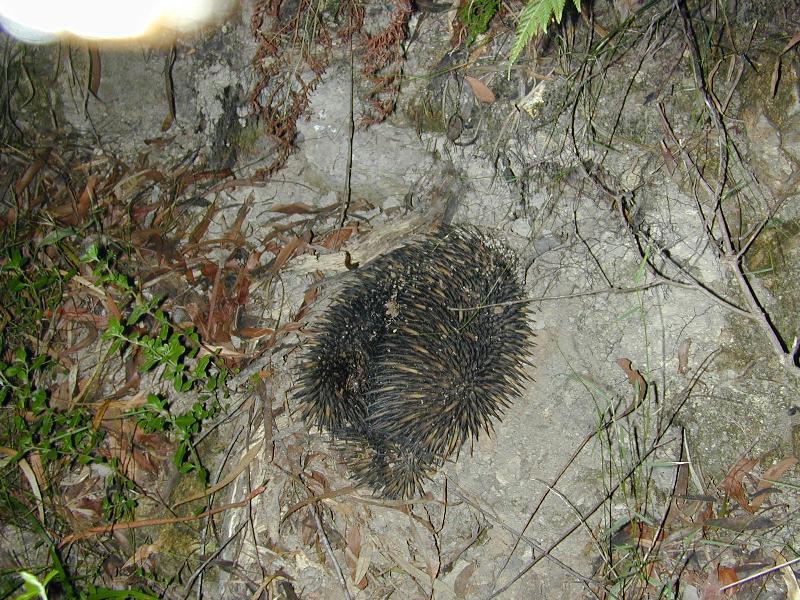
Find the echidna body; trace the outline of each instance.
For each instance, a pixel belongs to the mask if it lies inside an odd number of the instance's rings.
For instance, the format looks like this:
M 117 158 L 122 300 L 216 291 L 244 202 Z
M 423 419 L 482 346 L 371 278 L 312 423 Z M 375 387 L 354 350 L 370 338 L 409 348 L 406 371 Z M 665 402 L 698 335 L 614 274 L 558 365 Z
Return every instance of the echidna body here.
M 353 477 L 386 497 L 406 497 L 421 492 L 422 482 L 467 441 L 475 441 L 482 430 L 488 432 L 512 399 L 520 394 L 531 334 L 512 251 L 474 231 L 460 229 L 447 229 L 394 250 L 359 269 L 318 325 L 318 331 L 302 363 L 298 397 L 306 420 L 331 432 Z

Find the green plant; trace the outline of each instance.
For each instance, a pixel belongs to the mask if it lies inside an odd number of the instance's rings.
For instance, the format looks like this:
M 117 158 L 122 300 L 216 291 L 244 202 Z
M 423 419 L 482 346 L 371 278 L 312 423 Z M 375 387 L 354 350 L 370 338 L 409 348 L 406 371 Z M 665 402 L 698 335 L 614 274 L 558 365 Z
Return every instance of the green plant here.
M 85 424 L 91 422 L 90 416 L 83 410 L 58 411 L 49 406 L 47 391 L 36 382 L 44 377 L 50 366 L 46 355 L 30 356 L 25 348 L 18 348 L 11 363 L 0 362 L 0 406 L 12 405 L 14 409 L 13 416 L 6 412 L 6 437 L 20 457 L 30 452 L 37 452 L 45 466 L 54 461 L 66 457 L 84 464 L 92 461 L 91 453 L 97 440 L 96 432 Z
M 459 20 L 463 23 L 468 36 L 467 45 L 471 45 L 478 36 L 486 32 L 492 19 L 499 10 L 501 5 L 500 0 L 471 0 L 459 7 L 458 14 Z
M 48 600 L 46 589 L 49 582 L 57 576 L 58 571 L 52 569 L 41 581 L 34 575 L 26 571 L 19 572 L 18 575 L 22 578 L 25 591 L 21 594 L 16 596 L 15 600 L 30 600 L 38 596 L 42 600 Z
M 92 245 L 81 259 L 94 266 L 94 274 L 103 284 L 113 286 L 123 293 L 132 306 L 124 323 L 116 318 L 111 318 L 102 338 L 110 341 L 109 354 L 121 352 L 139 353 L 139 371 L 144 372 L 163 367 L 161 377 L 170 382 L 177 393 L 198 392 L 199 398 L 188 411 L 175 415 L 171 413 L 169 402 L 155 394 L 150 394 L 143 410 L 135 412 L 139 423 L 147 432 L 173 430 L 178 438 L 178 446 L 173 460 L 182 473 L 195 472 L 205 484 L 208 479 L 208 471 L 203 467 L 194 445 L 194 438 L 201 430 L 204 422 L 218 414 L 220 406 L 215 394 L 224 390 L 228 371 L 209 354 L 198 358 L 201 345 L 198 333 L 192 328 L 182 329 L 175 326 L 160 307 L 160 298 L 145 300 L 128 278 L 113 268 L 113 255 L 104 252 L 96 245 Z
M 4 239 L 0 244 L 0 321 L 0 347 L 4 349 L 30 344 L 31 336 L 36 339 L 51 312 L 61 299 L 64 284 L 75 273 L 69 264 L 67 269 L 59 269 L 34 258 L 41 247 L 30 244 L 20 244 L 13 240 Z M 58 244 L 60 239 L 53 241 Z
M 196 452 L 194 441 L 196 434 L 200 432 L 204 422 L 216 416 L 219 412 L 220 406 L 216 398 L 209 396 L 203 396 L 193 404 L 190 410 L 176 416 L 170 413 L 168 402 L 156 394 L 150 394 L 146 405 L 140 410 L 129 414 L 135 417 L 139 426 L 146 432 L 165 431 L 174 431 L 177 437 L 178 446 L 173 457 L 174 464 L 181 473 L 195 472 L 205 486 L 208 482 L 208 472 L 203 466 Z
M 537 33 L 545 31 L 552 18 L 558 23 L 561 22 L 566 0 L 530 0 L 519 14 L 515 40 L 509 55 L 509 70 L 519 57 L 522 51 L 529 42 Z M 571 0 L 577 11 L 581 10 L 581 0 Z
M 147 432 L 169 432 L 178 442 L 173 459 L 182 473 L 193 473 L 207 484 L 208 474 L 196 449 L 196 437 L 221 408 L 218 395 L 225 392 L 227 369 L 213 354 L 199 356 L 202 346 L 197 331 L 172 324 L 159 298 L 145 299 L 137 286 L 136 279 L 124 273 L 115 253 L 94 244 L 79 259 L 73 249 L 77 231 L 43 225 L 38 244 L 16 241 L 34 238 L 30 223 L 20 221 L 3 232 L 0 249 L 0 444 L 5 449 L 0 464 L 0 512 L 5 520 L 18 522 L 21 529 L 37 533 L 48 556 L 36 558 L 37 563 L 0 573 L 0 597 L 44 598 L 55 593 L 67 598 L 152 598 L 144 592 L 111 590 L 91 585 L 92 575 L 78 587 L 76 578 L 87 575 L 79 570 L 73 573 L 60 557 L 49 531 L 59 532 L 58 513 L 48 506 L 58 478 L 76 464 L 104 463 L 109 473 L 103 482 L 102 517 L 111 523 L 136 518 L 136 483 L 126 476 L 119 457 L 110 457 L 103 449 L 107 427 L 100 426 L 96 407 L 86 399 L 120 358 L 132 358 L 142 371 L 156 372 L 154 384 L 167 382 L 176 395 L 193 394 L 191 407 L 180 411 L 159 395 L 150 393 L 148 405 L 123 416 Z M 69 402 L 53 402 L 55 383 L 62 365 L 56 357 L 62 324 L 57 318 L 64 298 L 69 296 L 78 308 L 83 299 L 82 286 L 91 285 L 94 294 L 103 293 L 122 315 L 100 327 L 102 347 L 94 373 Z M 23 471 L 31 484 L 42 517 L 51 522 L 47 531 L 26 499 L 30 494 L 20 476 Z M 85 264 L 92 267 L 92 279 L 76 283 L 71 279 Z M 31 456 L 43 467 L 44 479 L 30 471 Z

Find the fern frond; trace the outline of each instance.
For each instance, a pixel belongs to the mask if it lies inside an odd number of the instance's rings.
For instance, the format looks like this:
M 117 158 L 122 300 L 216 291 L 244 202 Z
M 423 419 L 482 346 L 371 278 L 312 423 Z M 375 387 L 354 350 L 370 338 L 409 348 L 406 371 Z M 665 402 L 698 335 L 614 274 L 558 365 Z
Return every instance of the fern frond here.
M 530 0 L 523 8 L 519 15 L 514 44 L 509 54 L 509 71 L 531 39 L 540 31 L 545 32 L 551 18 L 555 18 L 557 23 L 561 22 L 566 0 Z M 580 11 L 581 0 L 572 0 L 576 9 Z
M 560 23 L 566 1 L 567 0 L 550 0 L 552 14 L 555 19 L 557 23 Z
M 543 31 L 546 27 L 551 14 L 550 9 L 550 5 L 548 0 L 533 0 L 525 5 L 519 15 L 518 24 L 514 43 L 509 55 L 509 70 L 519 57 L 522 51 L 532 38 L 537 34 L 539 30 Z

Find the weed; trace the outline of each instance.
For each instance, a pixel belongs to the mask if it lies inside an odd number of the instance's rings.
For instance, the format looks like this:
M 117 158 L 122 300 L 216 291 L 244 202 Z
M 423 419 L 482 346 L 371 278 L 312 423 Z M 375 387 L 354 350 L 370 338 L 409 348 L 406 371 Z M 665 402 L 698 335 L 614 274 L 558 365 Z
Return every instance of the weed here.
M 0 589 L 5 596 L 24 586 L 20 598 L 47 598 L 48 589 L 69 598 L 152 598 L 146 593 L 133 591 L 119 592 L 83 583 L 79 592 L 72 572 L 62 563 L 51 534 L 64 528 L 57 520 L 64 514 L 64 501 L 57 497 L 60 479 L 74 467 L 102 464 L 105 475 L 97 517 L 112 523 L 134 519 L 137 506 L 137 484 L 127 476 L 120 457 L 109 454 L 103 417 L 94 412 L 90 394 L 100 389 L 100 382 L 70 387 L 75 393 L 56 401 L 53 394 L 66 373 L 53 346 L 58 337 L 48 333 L 58 326 L 58 317 L 67 297 L 77 307 L 81 300 L 75 289 L 74 275 L 92 267 L 91 282 L 84 276 L 81 285 L 91 285 L 94 294 L 106 295 L 106 305 L 113 305 L 121 317 L 109 317 L 100 330 L 101 356 L 94 375 L 102 380 L 104 369 L 119 360 L 132 360 L 141 372 L 153 372 L 155 385 L 166 382 L 178 397 L 190 392 L 195 398 L 188 410 L 176 410 L 162 395 L 151 393 L 145 406 L 121 415 L 146 432 L 162 432 L 174 435 L 177 445 L 173 459 L 181 473 L 194 473 L 205 485 L 209 478 L 194 444 L 198 434 L 221 410 L 219 396 L 226 391 L 227 369 L 212 353 L 199 356 L 202 346 L 194 328 L 181 328 L 171 323 L 158 298 L 145 299 L 134 280 L 118 266 L 115 254 L 94 244 L 78 259 L 72 249 L 75 231 L 47 232 L 43 237 L 56 246 L 54 262 L 33 260 L 42 255 L 41 247 L 15 241 L 34 234 L 22 225 L 0 247 L 0 278 L 4 321 L 0 327 L 0 443 L 5 452 L 0 467 L 0 513 L 5 521 L 16 522 L 21 531 L 33 532 L 42 542 L 40 549 L 49 548 L 47 566 L 24 565 L 21 569 L 0 574 Z M 34 493 L 25 492 L 22 471 Z M 37 502 L 39 511 L 31 511 L 30 502 Z M 44 562 L 34 549 L 35 562 Z
M 518 24 L 514 43 L 509 54 L 509 70 L 517 60 L 524 49 L 533 37 L 540 32 L 544 32 L 552 19 L 560 23 L 567 0 L 530 0 L 521 11 L 518 18 Z M 572 0 L 574 6 L 579 12 L 581 8 L 581 0 Z
M 459 7 L 458 14 L 458 18 L 464 25 L 467 35 L 467 45 L 473 44 L 476 38 L 480 35 L 484 34 L 488 29 L 491 21 L 499 10 L 501 5 L 500 0 L 471 0 Z
M 94 266 L 94 273 L 103 283 L 117 287 L 131 298 L 133 305 L 124 323 L 116 318 L 111 318 L 102 338 L 111 342 L 109 353 L 125 353 L 138 354 L 140 359 L 139 370 L 144 373 L 161 367 L 161 379 L 172 383 L 173 390 L 178 393 L 197 392 L 201 395 L 188 411 L 177 415 L 170 414 L 168 402 L 160 396 L 150 393 L 144 410 L 136 413 L 140 425 L 148 432 L 173 430 L 178 435 L 178 447 L 174 456 L 175 464 L 182 473 L 195 472 L 206 485 L 209 473 L 202 465 L 193 443 L 193 438 L 202 428 L 203 423 L 219 414 L 220 406 L 215 394 L 225 389 L 227 370 L 209 354 L 197 358 L 201 347 L 198 333 L 192 328 L 180 329 L 171 323 L 162 309 L 158 308 L 161 302 L 158 297 L 145 301 L 125 276 L 113 269 L 111 265 L 112 258 L 104 254 L 93 244 L 82 258 Z M 139 330 L 146 326 L 145 334 Z

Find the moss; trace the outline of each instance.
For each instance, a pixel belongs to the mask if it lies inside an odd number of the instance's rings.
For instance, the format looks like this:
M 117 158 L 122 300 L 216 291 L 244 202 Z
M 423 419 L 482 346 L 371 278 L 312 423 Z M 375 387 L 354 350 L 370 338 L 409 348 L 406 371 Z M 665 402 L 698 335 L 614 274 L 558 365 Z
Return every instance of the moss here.
M 796 316 L 800 311 L 800 263 L 797 259 L 800 255 L 800 220 L 782 221 L 775 219 L 768 224 L 755 240 L 746 257 L 745 265 L 748 273 L 758 278 L 759 282 L 770 292 L 777 306 L 770 310 L 771 317 L 784 337 L 788 340 L 793 334 Z
M 458 18 L 463 24 L 468 35 L 467 45 L 471 45 L 479 35 L 481 35 L 487 31 L 491 21 L 499 10 L 501 5 L 499 0 L 469 0 L 458 9 Z
M 418 100 L 411 103 L 405 108 L 405 114 L 417 133 L 445 133 L 447 128 L 447 121 L 440 108 L 434 105 L 428 98 L 423 97 Z

